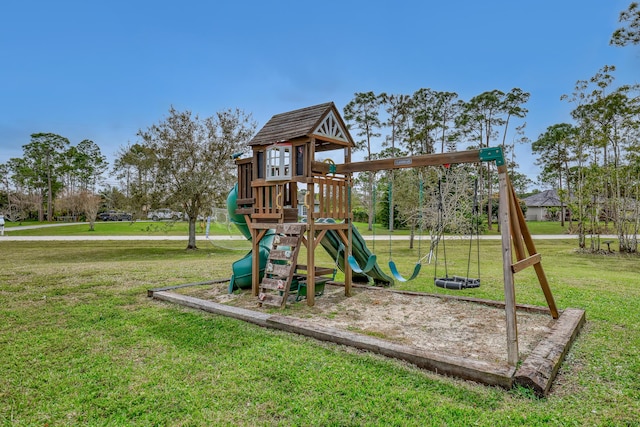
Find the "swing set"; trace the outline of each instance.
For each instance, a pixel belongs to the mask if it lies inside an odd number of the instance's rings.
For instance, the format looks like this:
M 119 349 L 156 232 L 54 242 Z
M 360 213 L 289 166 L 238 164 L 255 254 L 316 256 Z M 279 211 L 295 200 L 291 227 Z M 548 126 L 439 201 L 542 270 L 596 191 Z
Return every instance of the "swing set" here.
M 389 268 L 394 279 L 400 282 L 405 282 L 413 280 L 419 275 L 421 268 L 421 255 L 419 254 L 419 259 L 415 266 L 414 270 L 410 277 L 406 278 L 400 274 L 396 265 L 392 258 L 392 254 L 391 235 L 389 235 Z M 377 256 L 374 254 L 370 254 L 364 267 L 361 267 L 354 256 L 351 253 L 348 257 L 348 262 L 353 272 L 363 274 L 367 273 L 374 269 L 377 263 Z M 421 180 L 420 185 L 419 207 L 422 205 L 423 189 L 423 184 Z M 372 201 L 374 208 L 376 204 L 376 196 L 377 190 L 374 186 Z M 375 251 L 375 224 L 373 230 L 373 248 Z M 351 190 L 349 189 L 348 201 L 350 210 L 351 202 Z M 389 182 L 389 195 L 392 191 L 392 184 Z M 420 251 L 421 234 L 420 232 L 419 243 L 419 252 Z
M 474 194 L 471 223 L 471 230 L 469 238 L 469 246 L 466 276 L 449 276 L 444 235 L 444 214 L 442 192 L 442 177 L 438 184 L 438 221 L 436 227 L 437 232 L 435 241 L 432 246 L 431 251 L 428 255 L 422 257 L 422 245 L 423 223 L 422 218 L 419 219 L 418 248 L 418 258 L 410 275 L 406 277 L 401 274 L 393 258 L 391 233 L 389 236 L 389 269 L 393 278 L 399 282 L 408 282 L 417 278 L 421 271 L 424 260 L 431 257 L 434 245 L 436 250 L 435 256 L 434 279 L 434 284 L 442 288 L 456 290 L 475 288 L 480 287 L 479 228 L 480 221 L 479 212 L 477 178 L 474 182 Z M 378 257 L 373 253 L 369 257 L 365 266 L 361 268 L 354 256 L 349 255 L 349 263 L 353 271 L 357 273 L 365 274 L 375 267 Z M 470 278 L 470 272 L 472 249 L 474 234 L 476 238 L 478 259 L 477 260 L 478 278 Z M 445 277 L 438 277 L 438 248 L 442 240 Z M 420 179 L 418 209 L 422 209 L 424 196 L 424 181 Z M 389 185 L 389 198 L 392 198 L 393 184 L 390 180 Z M 375 207 L 376 191 L 374 188 L 373 199 L 373 204 Z M 374 249 L 375 247 L 375 226 L 374 228 Z M 392 209 L 390 205 L 390 218 L 392 215 Z
M 525 220 L 524 215 L 517 202 L 517 196 L 508 176 L 502 147 L 490 147 L 476 150 L 405 157 L 345 163 L 331 166 L 318 162 L 312 162 L 312 170 L 326 174 L 343 174 L 347 176 L 355 172 L 369 172 L 429 166 L 443 166 L 449 164 L 465 164 L 483 162 L 494 162 L 498 173 L 499 215 L 499 224 L 501 232 L 505 306 L 507 317 L 507 342 L 509 363 L 514 366 L 518 359 L 514 274 L 524 270 L 529 267 L 533 267 L 549 308 L 551 316 L 556 319 L 560 316 L 541 263 L 541 256 L 537 251 Z M 417 264 L 412 275 L 406 278 L 399 274 L 394 262 L 390 267 L 399 282 L 417 278 L 421 268 Z M 450 286 L 459 280 L 454 277 L 445 277 L 440 283 L 444 286 Z M 349 268 L 345 273 L 345 290 L 350 287 L 351 272 Z M 476 281 L 465 278 L 463 284 L 468 287 L 479 284 L 479 279 Z M 351 247 L 347 247 L 347 253 L 351 252 Z

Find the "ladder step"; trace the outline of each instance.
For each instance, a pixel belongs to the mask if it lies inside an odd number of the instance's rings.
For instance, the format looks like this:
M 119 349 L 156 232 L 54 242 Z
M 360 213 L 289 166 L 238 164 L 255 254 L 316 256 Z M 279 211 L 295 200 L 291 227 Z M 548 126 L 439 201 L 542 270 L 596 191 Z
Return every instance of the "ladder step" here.
M 277 307 L 281 307 L 284 299 L 283 296 L 276 295 L 272 294 L 260 293 L 258 297 L 259 302 L 264 305 L 272 306 Z
M 260 285 L 261 289 L 265 289 L 279 291 L 284 291 L 287 285 L 287 279 L 267 278 L 263 278 L 262 282 Z
M 293 255 L 294 251 L 290 250 L 274 250 L 276 249 L 272 250 L 271 251 L 269 255 L 269 259 L 274 260 L 286 260 L 284 261 L 290 260 L 292 255 Z
M 289 277 L 291 271 L 294 266 L 293 265 L 277 264 L 272 263 L 268 262 L 265 269 L 265 273 L 271 275 L 283 277 Z
M 277 246 L 275 247 L 286 246 L 294 246 L 298 244 L 298 237 L 286 236 L 275 236 L 274 239 L 273 244 Z

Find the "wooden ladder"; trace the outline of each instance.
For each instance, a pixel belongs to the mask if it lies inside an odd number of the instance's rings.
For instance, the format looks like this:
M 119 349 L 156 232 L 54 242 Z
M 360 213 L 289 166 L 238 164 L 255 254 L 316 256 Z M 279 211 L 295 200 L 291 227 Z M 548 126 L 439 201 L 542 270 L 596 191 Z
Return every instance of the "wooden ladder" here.
M 278 224 L 276 228 L 276 235 L 274 238 L 265 269 L 265 274 L 260 284 L 258 298 L 259 306 L 266 305 L 284 308 L 289 294 L 289 292 L 296 268 L 298 255 L 306 227 L 306 224 L 284 223 L 286 224 Z

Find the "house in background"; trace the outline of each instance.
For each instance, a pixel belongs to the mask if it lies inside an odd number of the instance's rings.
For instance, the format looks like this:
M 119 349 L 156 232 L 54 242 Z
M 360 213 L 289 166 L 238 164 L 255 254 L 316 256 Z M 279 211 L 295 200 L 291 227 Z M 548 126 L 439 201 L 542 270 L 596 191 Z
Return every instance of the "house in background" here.
M 526 213 L 526 221 L 539 221 L 552 220 L 549 215 L 550 210 L 555 210 L 559 211 L 561 207 L 561 202 L 556 190 L 546 190 L 530 196 L 522 200 L 525 204 L 527 208 Z

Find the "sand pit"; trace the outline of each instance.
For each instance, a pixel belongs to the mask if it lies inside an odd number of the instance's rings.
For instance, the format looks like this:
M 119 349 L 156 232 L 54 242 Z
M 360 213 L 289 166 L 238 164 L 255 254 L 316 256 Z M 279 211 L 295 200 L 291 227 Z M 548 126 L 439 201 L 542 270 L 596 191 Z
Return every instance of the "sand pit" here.
M 498 363 L 507 362 L 506 325 L 504 309 L 444 297 L 398 293 L 383 289 L 354 287 L 352 297 L 344 297 L 344 287 L 327 285 L 324 296 L 315 299 L 315 307 L 308 307 L 304 301 L 288 305 L 287 311 L 283 312 L 275 308 L 258 307 L 257 300 L 247 291 L 228 295 L 226 283 L 213 285 L 181 288 L 179 293 L 211 301 L 261 312 L 282 314 L 325 326 L 363 334 L 429 351 Z M 518 311 L 519 348 L 521 355 L 529 354 L 533 348 L 548 332 L 555 320 L 541 309 L 538 313 Z
M 257 298 L 248 291 L 227 294 L 227 282 L 202 285 L 184 286 L 167 292 L 165 288 L 150 291 L 150 296 L 241 319 L 265 326 L 281 329 L 377 352 L 409 361 L 425 368 L 486 383 L 510 387 L 517 374 L 515 368 L 507 365 L 506 317 L 504 307 L 500 302 L 484 301 L 440 295 L 404 292 L 372 287 L 354 287 L 352 297 L 344 297 L 344 287 L 327 285 L 323 296 L 315 299 L 315 306 L 309 307 L 303 301 L 296 303 L 292 297 L 285 310 L 258 306 Z M 546 394 L 561 361 L 584 321 L 584 313 L 580 311 L 570 315 L 569 326 L 564 325 L 563 318 L 553 319 L 546 308 L 519 305 L 517 312 L 519 358 L 525 366 L 532 357 L 536 358 L 535 365 L 541 367 L 526 375 L 525 384 L 537 386 L 539 394 Z

